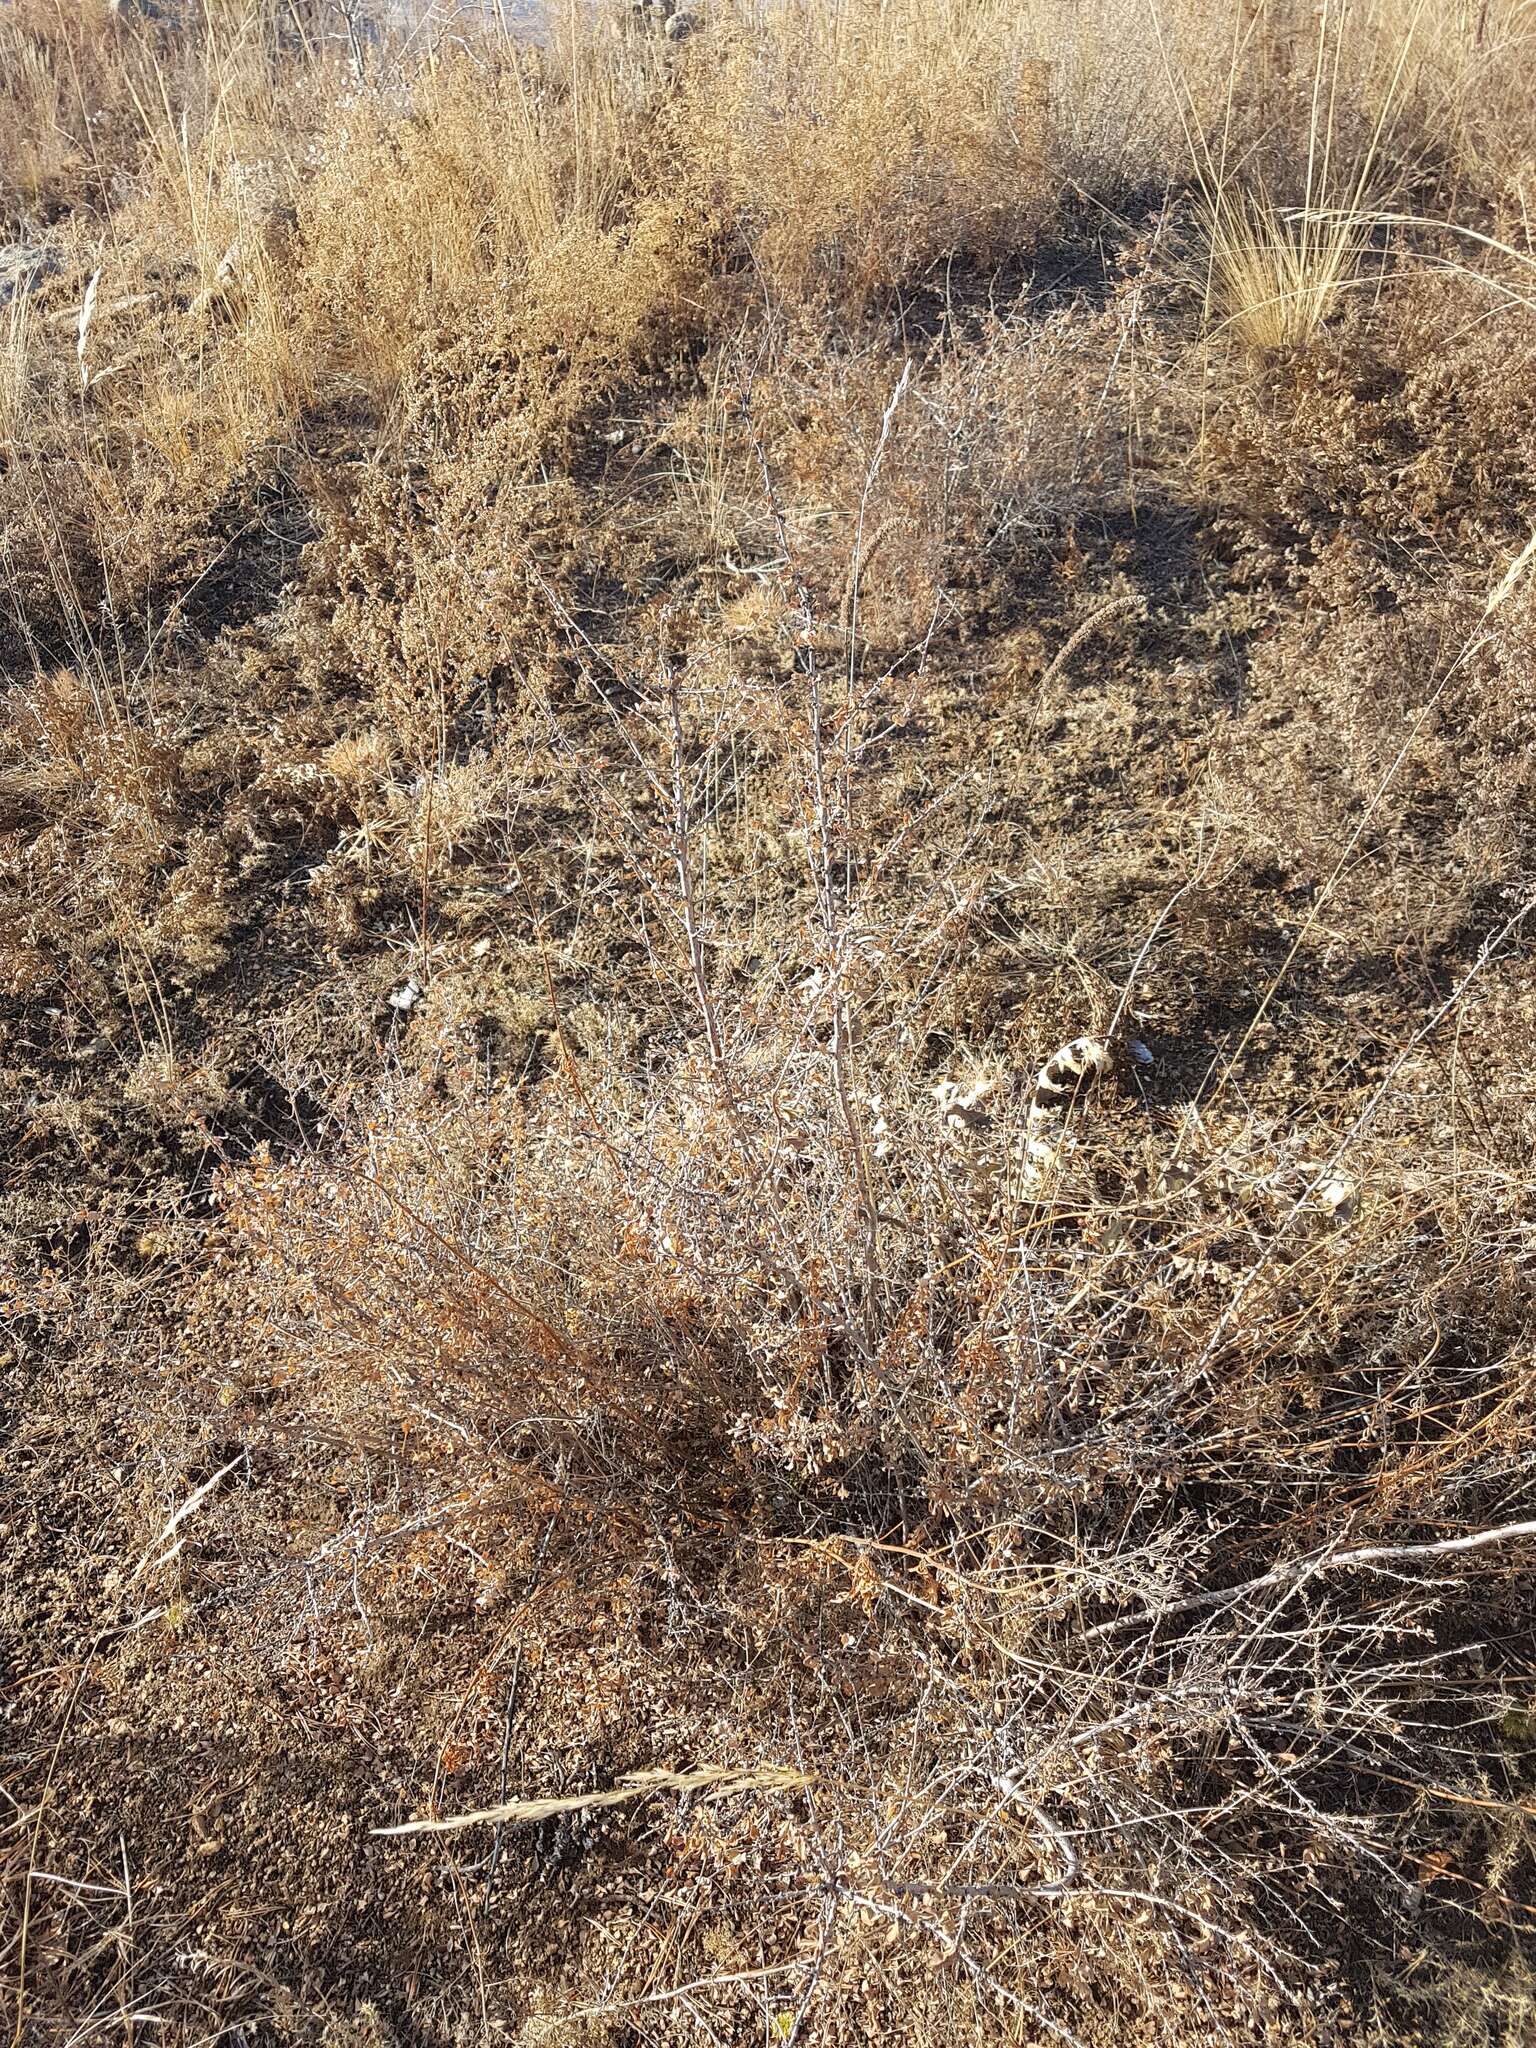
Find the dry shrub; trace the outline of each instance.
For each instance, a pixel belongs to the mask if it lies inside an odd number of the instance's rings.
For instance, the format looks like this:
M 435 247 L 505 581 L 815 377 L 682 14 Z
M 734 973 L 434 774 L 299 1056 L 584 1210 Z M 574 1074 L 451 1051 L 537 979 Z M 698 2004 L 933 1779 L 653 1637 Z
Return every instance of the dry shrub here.
M 0 224 L 47 219 L 78 203 L 97 209 L 111 203 L 110 174 L 132 150 L 135 128 L 134 91 L 153 70 L 134 38 L 118 33 L 106 0 L 21 0 L 0 19 L 0 104 L 4 110 L 0 148 Z
M 1521 885 L 1529 876 L 1529 714 L 1523 650 L 1530 589 L 1521 576 L 1488 618 L 1481 616 L 1489 592 L 1529 538 L 1529 524 L 1512 509 L 1531 502 L 1534 404 L 1528 312 L 1513 308 L 1492 325 L 1477 317 L 1488 304 L 1475 281 L 1455 275 L 1400 283 L 1385 317 L 1350 316 L 1336 341 L 1240 393 L 1217 414 L 1202 451 L 1211 479 L 1228 499 L 1230 523 L 1247 573 L 1284 573 L 1308 611 L 1280 640 L 1256 648 L 1252 685 L 1271 714 L 1229 738 L 1221 753 L 1246 759 L 1237 811 L 1266 820 L 1278 843 L 1322 847 L 1334 820 L 1365 803 L 1405 742 L 1410 749 L 1375 818 L 1401 872 L 1417 874 L 1416 908 L 1428 927 L 1454 926 L 1491 884 Z M 1297 772 L 1276 778 L 1279 752 L 1291 752 Z M 1478 804 L 1464 807 L 1454 792 L 1477 788 Z M 1295 829 L 1307 817 L 1318 820 L 1315 835 Z
M 652 1626 L 652 1574 L 691 1653 L 664 1706 L 667 1744 L 745 1770 L 791 1758 L 813 1791 L 691 1813 L 587 1853 L 704 1886 L 697 1976 L 745 1914 L 792 1957 L 805 2021 L 833 2028 L 865 2008 L 873 1939 L 892 1997 L 944 1977 L 910 2009 L 914 2040 L 939 2021 L 1089 2036 L 1108 2014 L 1145 2041 L 1178 2042 L 1195 2023 L 1296 2032 L 1348 1995 L 1322 1930 L 1342 1923 L 1383 1965 L 1448 1852 L 1436 1802 L 1483 1799 L 1458 1746 L 1501 1719 L 1507 1668 L 1465 1643 L 1464 1591 L 1434 1539 L 1520 1518 L 1535 1381 L 1519 1269 L 1534 1216 L 1519 1159 L 1531 1136 L 1531 1089 L 1498 1050 L 1525 1009 L 1518 973 L 1497 956 L 1474 964 L 1443 1008 L 1386 1050 L 1345 1118 L 1326 1094 L 1260 1115 L 1262 1042 L 1177 1111 L 1109 1095 L 1079 1127 L 1048 1206 L 1019 1177 L 1030 1078 L 1016 1039 L 973 1048 L 989 1072 L 971 1119 L 935 1115 L 932 1017 L 973 929 L 947 816 L 883 826 L 864 789 L 892 703 L 866 673 L 802 657 L 779 682 L 661 660 L 657 672 L 587 668 L 588 716 L 548 707 L 551 759 L 634 878 L 623 988 L 565 1008 L 547 953 L 549 1072 L 521 1086 L 482 1078 L 471 957 L 440 955 L 403 1027 L 392 1085 L 333 1097 L 325 1139 L 225 1178 L 221 1254 L 186 1328 L 233 1320 L 241 1362 L 220 1398 L 256 1432 L 301 1427 L 381 1456 L 409 1441 L 423 1462 L 408 1501 L 347 1530 L 359 1558 L 436 1516 L 494 1585 L 539 1518 L 584 1528 L 583 1591 Z M 778 820 L 801 881 L 778 906 L 734 866 L 720 777 L 746 746 L 756 820 Z M 1140 970 L 1147 992 L 1192 971 L 1199 919 L 1171 920 Z M 1517 1552 L 1493 1543 L 1476 1564 L 1485 1611 L 1519 1627 Z M 618 1774 L 662 1761 L 610 1703 L 600 1720 Z M 595 1725 L 563 1695 L 538 1710 L 545 1755 Z M 1462 1123 L 1440 1065 L 1448 1041 L 1480 1083 L 1479 1119 Z M 1506 1814 L 1498 1896 L 1517 1898 L 1523 1825 Z M 586 925 L 601 911 L 555 878 L 541 911 Z M 565 1623 L 523 1619 L 542 1658 Z M 1025 1941 L 1037 1965 L 1022 1986 L 1008 1960 Z
M 1201 150 L 1224 171 L 1255 173 L 1282 204 L 1299 204 L 1305 191 L 1318 192 L 1371 158 L 1380 162 L 1383 178 L 1422 191 L 1440 181 L 1449 205 L 1508 201 L 1531 159 L 1531 112 L 1519 80 L 1529 55 L 1531 29 L 1519 6 L 1467 7 L 1458 0 L 1359 0 L 1312 10 L 1273 0 L 1265 6 L 1218 11 L 1187 5 L 1162 5 L 1155 12 L 1165 75 Z
M 1263 172 L 1290 203 L 1306 182 L 1306 142 L 1314 123 L 1312 81 L 1320 58 L 1333 70 L 1326 113 L 1343 156 L 1366 145 L 1382 93 L 1379 71 L 1389 78 L 1404 46 L 1404 24 L 1367 30 L 1368 9 L 1355 5 L 1311 11 L 1270 0 L 1259 6 L 1229 5 L 1226 0 L 1161 0 L 1149 7 L 1107 0 L 1076 7 L 1061 0 L 1033 0 L 1018 13 L 1050 79 L 1050 163 L 1053 182 L 1084 188 L 1100 200 L 1131 201 L 1161 193 L 1205 167 L 1207 155 L 1227 168 Z
M 1233 382 L 1228 403 L 1215 408 L 1199 457 L 1256 550 L 1282 532 L 1298 537 L 1292 553 L 1299 574 L 1339 536 L 1355 540 L 1379 554 L 1382 578 L 1410 577 L 1425 588 L 1444 583 L 1448 560 L 1469 559 L 1482 579 L 1488 560 L 1515 554 L 1528 533 L 1510 509 L 1524 502 L 1531 480 L 1532 332 L 1529 308 L 1488 292 L 1480 278 L 1456 273 L 1399 278 L 1378 310 L 1355 304 L 1332 340 L 1262 379 Z
M 558 386 L 573 407 L 592 402 L 677 309 L 698 261 L 698 224 L 685 199 L 658 187 L 646 115 L 620 96 L 624 73 L 600 44 L 581 43 L 565 62 L 507 51 L 486 65 L 449 57 L 414 82 L 407 112 L 375 96 L 362 97 L 324 144 L 324 161 L 302 200 L 305 273 L 297 298 L 334 373 L 387 397 L 414 375 L 423 428 L 444 430 L 433 407 L 450 403 L 461 434 L 485 431 L 484 403 L 503 413 L 538 403 L 548 385 Z
M 1020 11 L 1049 80 L 1049 139 L 1051 176 L 1113 201 L 1161 186 L 1186 149 L 1175 95 L 1169 88 L 1165 39 L 1176 45 L 1170 61 L 1187 94 L 1205 106 L 1218 88 L 1222 49 L 1221 10 L 1201 10 L 1197 22 L 1193 9 L 1175 21 L 1161 20 L 1153 8 L 1120 0 L 1095 0 L 1079 6 L 1068 0 L 1037 0 Z
M 1439 0 L 1412 9 L 1399 0 L 1379 0 L 1362 12 L 1383 52 L 1406 43 L 1406 63 L 1393 91 L 1390 142 L 1399 163 L 1412 180 L 1423 180 L 1426 171 L 1441 171 L 1447 179 L 1447 211 L 1455 216 L 1465 208 L 1491 204 L 1507 217 L 1520 218 L 1529 203 L 1530 180 L 1536 167 L 1536 114 L 1527 85 L 1536 39 L 1527 8 L 1509 2 L 1474 8 Z M 1386 66 L 1379 59 L 1375 74 L 1380 81 Z
M 241 148 L 258 139 L 266 147 L 281 139 L 272 104 L 273 85 L 285 70 L 291 90 L 295 63 L 306 47 L 292 36 L 296 10 L 285 0 L 210 0 L 182 14 L 101 0 L 13 0 L 0 23 L 0 103 L 7 109 L 0 152 L 0 221 L 36 227 L 77 212 L 99 221 L 124 203 L 144 175 L 188 147 L 196 153 L 209 132 L 238 130 Z
M 1028 45 L 1015 11 L 1005 6 L 881 6 L 857 3 L 775 9 L 739 24 L 723 16 L 716 53 L 706 52 L 684 89 L 691 171 L 739 225 L 765 287 L 794 304 L 823 297 L 860 306 L 872 293 L 920 278 L 945 258 L 997 260 L 1029 237 L 1040 217 L 1045 156 L 1045 72 Z
M 1103 309 L 1041 315 L 1023 299 L 947 332 L 921 353 L 873 337 L 838 349 L 799 350 L 790 340 L 752 356 L 740 342 L 720 351 L 705 370 L 710 396 L 666 424 L 681 531 L 697 547 L 725 593 L 724 616 L 732 641 L 762 640 L 782 625 L 781 592 L 771 572 L 780 542 L 786 544 L 827 653 L 850 651 L 858 666 L 917 661 L 937 630 L 969 630 L 1023 563 L 1042 564 L 1079 521 L 1091 521 L 1119 502 L 1134 463 L 1125 419 L 1099 401 L 1118 354 L 1135 350 L 1141 339 L 1142 261 L 1133 250 Z
M 216 15 L 203 34 L 155 35 L 124 23 L 100 32 L 102 61 L 114 63 L 127 133 L 93 128 L 98 196 L 111 201 L 113 233 L 103 234 L 82 205 L 46 241 L 51 269 L 22 314 L 10 309 L 17 342 L 8 365 L 8 458 L 0 475 L 0 526 L 17 597 L 13 610 L 52 656 L 93 642 L 101 611 L 127 619 L 168 605 L 167 583 L 188 582 L 209 566 L 208 529 L 313 388 L 290 331 L 276 313 L 275 273 L 285 251 L 294 133 L 279 131 L 271 50 L 253 13 L 228 26 Z
M 14 447 L 31 391 L 35 348 L 34 315 L 30 294 L 17 293 L 4 310 L 0 326 L 0 445 Z
M 815 1045 L 817 1001 L 762 996 L 732 1015 L 720 1063 L 700 1052 L 632 1081 L 606 1059 L 580 1060 L 531 1094 L 481 1090 L 471 1058 L 422 1054 L 419 1077 L 358 1106 L 322 1154 L 232 1177 L 225 1196 L 226 1262 L 210 1298 L 245 1304 L 250 1370 L 226 1398 L 293 1409 L 334 1438 L 450 1449 L 466 1535 L 490 1543 L 473 1478 L 494 1441 L 503 1519 L 509 1483 L 644 1548 L 644 1525 L 713 1532 L 682 1599 L 729 1621 L 724 1640 L 690 1622 L 708 1682 L 670 1697 L 673 1738 L 724 1763 L 792 1754 L 815 1793 L 678 1816 L 661 1868 L 704 1877 L 715 1941 L 766 1881 L 776 1942 L 816 1949 L 804 2010 L 829 2024 L 857 2006 L 871 1938 L 896 1984 L 945 1968 L 955 2012 L 1008 2013 L 1077 2034 L 1108 2008 L 1150 2042 L 1182 2039 L 1197 2006 L 1234 2025 L 1297 2027 L 1320 2003 L 1308 1927 L 1339 1913 L 1383 1930 L 1411 1905 L 1411 1875 L 1442 1840 L 1425 1806 L 1380 1799 L 1381 1784 L 1460 1786 L 1456 1744 L 1501 1711 L 1499 1681 L 1459 1657 L 1452 1582 L 1330 1568 L 1328 1532 L 1346 1521 L 1356 1542 L 1517 1514 L 1534 1385 L 1518 1290 L 1499 1277 L 1503 1253 L 1530 1224 L 1528 1191 L 1498 1158 L 1465 1156 L 1454 1185 L 1407 1167 L 1403 1140 L 1438 1143 L 1439 1111 L 1404 1105 L 1347 1151 L 1359 1211 L 1342 1224 L 1311 1218 L 1305 1190 L 1338 1136 L 1312 1127 L 1272 1133 L 1218 1102 L 1182 1129 L 1180 1191 L 1125 1209 L 1125 1152 L 1079 1158 L 1072 1221 L 1050 1232 L 979 1170 L 978 1148 L 1005 1159 L 1023 1129 L 1018 1089 L 994 1092 L 986 1134 L 952 1146 L 904 1065 L 862 1062 L 865 1134 L 844 1115 L 836 1040 Z M 740 1685 L 737 1640 L 754 1643 L 751 1721 L 728 1738 L 714 1719 L 719 1686 Z M 1038 1965 L 1020 1986 L 1006 1958 L 1025 1939 Z M 1173 1252 L 1204 1259 L 1204 1275 L 1175 1277 Z M 1495 1563 L 1485 1597 L 1519 1598 Z M 589 1593 L 622 1564 L 587 1562 Z
M 1345 154 L 1372 133 L 1402 40 L 1388 17 L 1182 9 L 1162 22 L 1103 9 L 717 8 L 693 38 L 592 37 L 574 9 L 540 52 L 445 37 L 418 70 L 359 42 L 361 78 L 330 70 L 323 11 L 227 7 L 180 36 L 63 16 L 50 49 L 102 72 L 109 236 L 85 209 L 53 236 L 60 264 L 9 332 L 0 497 L 15 665 L 0 735 L 0 959 L 11 1029 L 5 1269 L 27 1547 L 8 1626 L 29 1632 L 8 1885 L 31 1902 L 31 1962 L 0 1967 L 33 2029 L 310 2034 L 365 1980 L 355 2031 L 439 2040 L 494 2024 L 771 2040 L 1287 2040 L 1477 2026 L 1520 2040 L 1527 1980 L 1509 1962 L 1531 1881 L 1526 1541 L 1533 1406 L 1529 890 L 1532 584 L 1483 611 L 1536 506 L 1524 312 L 1456 277 L 1339 296 L 1326 324 L 1261 372 L 1199 344 L 1168 213 L 1085 240 L 1020 276 L 1071 175 L 1114 208 L 1139 179 L 1189 178 L 1176 94 L 1279 206 L 1306 192 L 1307 70 L 1322 33 L 1361 55 L 1334 131 Z M 1080 1110 L 1049 1188 L 1022 1173 L 1034 1072 L 1063 1038 L 1118 1022 L 1149 1038 Z M 1392 106 L 1389 158 L 1499 204 L 1496 140 L 1459 125 L 1430 165 L 1422 66 Z M 80 137 L 38 66 L 9 74 L 39 212 L 81 189 Z M 370 1830 L 492 1803 L 499 1788 L 562 1810 L 458 1855 Z M 771 1788 L 580 1819 L 593 1789 L 703 1763 Z M 284 1911 L 254 1935 L 240 1873 L 256 1869 Z M 1448 79 L 1480 32 L 1446 14 Z M 74 323 L 99 266 L 83 389 Z
M 1376 946 L 1413 944 L 1433 958 L 1485 919 L 1500 893 L 1530 888 L 1536 791 L 1531 772 L 1532 728 L 1526 654 L 1531 602 L 1519 596 L 1485 633 L 1473 603 L 1402 592 L 1384 618 L 1346 609 L 1302 632 L 1286 632 L 1260 651 L 1249 674 L 1255 720 L 1243 733 L 1224 736 L 1214 762 L 1223 785 L 1212 806 L 1250 841 L 1262 866 L 1280 858 L 1293 888 L 1311 887 L 1331 872 L 1341 853 L 1340 820 L 1369 819 L 1365 850 L 1341 885 L 1333 906 L 1346 925 L 1372 932 Z M 1465 789 L 1478 791 L 1475 805 L 1459 799 Z
M 1452 5 L 1402 6 L 1390 3 L 1324 8 L 1308 16 L 1285 6 L 1250 10 L 1232 21 L 1225 85 L 1213 95 L 1210 72 L 1175 46 L 1187 16 L 1159 17 L 1168 87 L 1179 108 L 1192 168 L 1202 189 L 1202 291 L 1208 318 L 1257 356 L 1311 342 L 1350 291 L 1365 284 L 1365 260 L 1404 200 L 1446 206 L 1453 218 L 1467 208 L 1492 207 L 1495 223 L 1507 220 L 1533 159 L 1528 95 L 1516 115 L 1511 102 L 1529 53 L 1530 35 L 1517 10 L 1498 17 Z M 1496 132 L 1504 157 L 1495 161 L 1480 148 L 1479 137 Z
M 486 469 L 524 473 L 621 379 L 678 344 L 697 314 L 687 303 L 707 246 L 704 222 L 668 193 L 634 195 L 630 159 L 643 156 L 644 119 L 607 98 L 620 75 L 595 45 L 565 68 L 503 50 L 489 67 L 446 59 L 395 98 L 365 91 L 343 106 L 324 70 L 304 75 L 279 106 L 274 49 L 254 31 L 209 29 L 201 103 L 191 107 L 159 73 L 134 84 L 144 166 L 119 213 L 120 238 L 108 254 L 77 237 L 40 314 L 10 312 L 4 390 L 18 454 L 0 477 L 6 544 L 26 615 L 64 645 L 104 598 L 139 608 L 208 568 L 188 544 L 271 475 L 272 456 L 316 400 L 355 411 L 360 396 L 415 447 L 478 445 Z M 73 319 L 95 269 L 101 272 L 82 399 Z
M 10 1001 L 61 1003 L 80 1042 L 107 1064 L 171 1052 L 169 1005 L 204 987 L 225 963 L 234 913 L 228 824 L 204 814 L 205 776 L 189 753 L 186 730 L 156 712 L 152 679 L 64 669 L 40 673 L 8 694 L 0 727 L 0 823 L 6 836 L 0 878 L 7 910 L 0 979 Z

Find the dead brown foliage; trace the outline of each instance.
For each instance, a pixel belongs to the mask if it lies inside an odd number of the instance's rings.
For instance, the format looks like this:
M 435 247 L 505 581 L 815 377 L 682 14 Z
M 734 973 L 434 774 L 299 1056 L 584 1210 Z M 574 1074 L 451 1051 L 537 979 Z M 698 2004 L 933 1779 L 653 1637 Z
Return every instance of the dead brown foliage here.
M 1520 2042 L 1532 2014 L 1530 1485 L 1536 578 L 1527 28 L 1519 11 L 1122 8 L 713 5 L 687 37 L 631 15 L 372 38 L 362 8 L 218 0 L 187 21 L 29 0 L 0 16 L 0 213 L 47 260 L 0 312 L 0 997 L 5 1003 L 6 1819 L 0 1969 L 20 2042 L 276 2040 L 332 2048 L 488 2041 Z M 1345 180 L 1363 236 L 1292 321 L 1210 290 L 1211 238 L 1238 218 L 1310 263 L 1306 199 Z M 1088 1029 L 1117 1053 L 1043 1188 L 1022 1169 L 1035 1070 Z

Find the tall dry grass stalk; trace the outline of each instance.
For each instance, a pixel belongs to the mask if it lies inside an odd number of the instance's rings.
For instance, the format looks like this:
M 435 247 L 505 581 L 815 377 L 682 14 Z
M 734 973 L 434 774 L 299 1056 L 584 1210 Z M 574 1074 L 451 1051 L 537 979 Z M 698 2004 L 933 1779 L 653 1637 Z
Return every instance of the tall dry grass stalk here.
M 33 321 L 30 294 L 18 291 L 0 314 L 0 445 L 13 441 L 21 434 L 30 400 L 33 347 Z
M 1237 105 L 1268 22 L 1262 10 L 1234 24 L 1226 100 L 1217 132 L 1202 127 L 1184 85 L 1170 67 L 1169 82 L 1179 99 L 1193 169 L 1200 191 L 1204 259 L 1203 298 L 1206 320 L 1260 357 L 1308 342 L 1337 308 L 1341 294 L 1356 281 L 1380 209 L 1372 200 L 1382 147 L 1412 56 L 1421 6 L 1400 25 L 1395 61 L 1363 140 L 1347 132 L 1362 114 L 1362 97 L 1350 64 L 1356 51 L 1348 0 L 1327 0 L 1315 19 L 1304 133 L 1281 138 L 1279 175 L 1298 182 L 1294 201 L 1286 202 L 1264 160 L 1277 154 L 1273 138 L 1255 137 Z
M 1270 193 L 1222 187 L 1203 201 L 1201 224 L 1206 248 L 1203 285 L 1206 317 L 1216 331 L 1260 359 L 1310 342 L 1338 307 L 1341 293 L 1358 281 L 1361 260 L 1371 243 L 1373 220 L 1369 212 L 1353 206 L 1317 212 L 1308 203 L 1298 212 L 1277 202 Z

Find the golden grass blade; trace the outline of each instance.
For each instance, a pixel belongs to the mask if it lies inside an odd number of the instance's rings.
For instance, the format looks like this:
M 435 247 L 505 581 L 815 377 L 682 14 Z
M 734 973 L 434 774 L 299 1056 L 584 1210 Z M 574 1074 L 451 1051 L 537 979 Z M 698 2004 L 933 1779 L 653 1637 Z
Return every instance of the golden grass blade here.
M 1487 598 L 1484 609 L 1485 618 L 1497 611 L 1513 592 L 1531 561 L 1536 557 L 1536 531 L 1512 562 L 1499 583 Z
M 705 1766 L 682 1772 L 654 1771 L 634 1774 L 609 1790 L 551 1799 L 515 1800 L 490 1808 L 434 1819 L 417 1820 L 372 1831 L 379 1836 L 406 1836 L 454 1832 L 483 1823 L 536 1822 L 562 1814 L 627 1803 L 651 1795 L 670 1792 L 705 1792 L 714 1797 L 727 1797 L 751 1791 L 799 1789 L 809 1781 L 797 1770 L 774 1768 L 743 1770 L 722 1766 Z
M 87 350 L 95 311 L 101 271 L 99 266 L 93 273 L 86 288 L 77 323 L 76 353 L 79 366 L 82 392 L 89 388 L 90 376 L 86 360 Z
M 180 1547 L 180 1540 L 165 1549 L 182 1524 L 242 1461 L 238 1455 L 229 1461 L 196 1489 L 173 1513 L 153 1543 L 147 1547 L 140 1562 L 131 1576 L 135 1580 L 147 1569 L 170 1561 Z

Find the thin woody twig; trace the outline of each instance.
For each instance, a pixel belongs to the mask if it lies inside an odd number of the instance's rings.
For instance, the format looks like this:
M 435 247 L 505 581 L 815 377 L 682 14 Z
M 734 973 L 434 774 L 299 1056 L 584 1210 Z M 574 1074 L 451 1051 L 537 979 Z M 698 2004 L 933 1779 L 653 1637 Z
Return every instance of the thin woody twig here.
M 1236 1586 L 1191 1594 L 1140 1615 L 1121 1617 L 1090 1630 L 1084 1640 L 1101 1639 L 1147 1621 L 1156 1623 L 1195 1611 L 1234 1604 L 1251 1593 L 1299 1582 L 1319 1571 L 1415 1562 L 1473 1552 L 1504 1542 L 1536 1538 L 1536 1519 L 1501 1526 L 1429 1543 L 1376 1545 L 1332 1553 L 1319 1552 L 1302 1559 L 1288 1561 Z
M 511 1736 L 524 1648 L 519 1644 L 505 1704 L 503 1738 L 500 1757 L 497 1806 L 506 1805 Z M 504 1822 L 497 1820 L 485 1885 L 483 1910 L 488 1907 L 503 1844 Z

